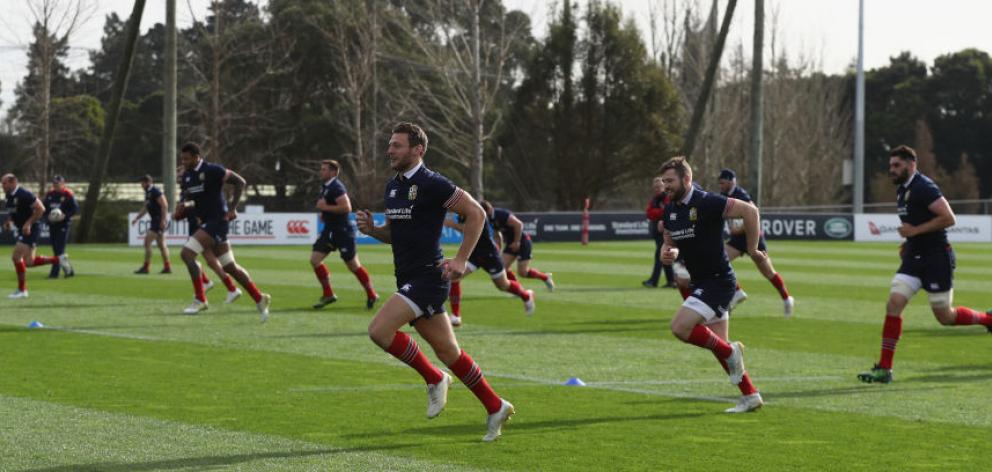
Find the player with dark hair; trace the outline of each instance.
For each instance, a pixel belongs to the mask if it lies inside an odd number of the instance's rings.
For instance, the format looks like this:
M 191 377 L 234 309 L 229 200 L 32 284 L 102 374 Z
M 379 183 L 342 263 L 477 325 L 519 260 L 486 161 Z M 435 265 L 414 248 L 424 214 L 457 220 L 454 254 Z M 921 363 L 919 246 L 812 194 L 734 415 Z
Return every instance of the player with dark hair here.
M 45 207 L 45 213 L 43 217 L 48 223 L 51 243 L 54 255 L 59 259 L 57 263 L 53 264 L 48 278 L 58 278 L 60 268 L 66 278 L 74 276 L 74 272 L 66 252 L 69 235 L 69 229 L 72 217 L 80 210 L 72 191 L 65 186 L 65 178 L 60 175 L 55 175 L 52 180 L 52 188 L 45 196 L 43 203 Z
M 387 182 L 385 195 L 386 219 L 384 226 L 376 226 L 369 211 L 364 209 L 356 214 L 359 228 L 365 234 L 391 245 L 394 258 L 397 292 L 384 303 L 369 325 L 368 332 L 373 342 L 417 371 L 427 383 L 428 406 L 427 417 L 434 418 L 442 412 L 446 404 L 451 377 L 433 365 L 414 340 L 400 329 L 408 322 L 428 342 L 437 356 L 478 398 L 488 413 L 485 441 L 494 441 L 501 435 L 502 427 L 514 412 L 513 405 L 497 395 L 489 385 L 480 368 L 470 356 L 460 348 L 444 308 L 451 281 L 458 281 L 465 273 L 468 260 L 482 232 L 485 215 L 478 203 L 469 195 L 443 176 L 427 168 L 422 161 L 429 141 L 423 129 L 411 123 L 400 123 L 393 128 L 387 151 L 392 169 L 398 174 Z M 439 240 L 448 210 L 464 216 L 464 239 L 453 259 L 444 260 Z
M 323 227 L 319 237 L 313 244 L 310 259 L 310 263 L 323 290 L 323 295 L 313 307 L 319 309 L 337 300 L 330 283 L 330 273 L 323 262 L 330 252 L 337 250 L 346 266 L 358 280 L 366 292 L 366 308 L 371 309 L 379 298 L 373 286 L 369 273 L 361 264 L 357 256 L 355 227 L 348 218 L 352 208 L 346 187 L 338 178 L 340 166 L 336 160 L 323 160 L 320 167 L 321 195 L 316 204 L 316 208 L 320 213 Z
M 182 181 L 186 196 L 192 203 L 192 208 L 200 222 L 200 228 L 188 239 L 181 252 L 181 256 L 186 265 L 194 286 L 194 301 L 183 312 L 187 314 L 195 314 L 208 308 L 200 266 L 196 260 L 199 254 L 210 252 L 215 256 L 223 269 L 243 286 L 255 302 L 262 322 L 268 321 L 271 296 L 263 293 L 257 288 L 247 271 L 236 263 L 232 249 L 227 239 L 230 222 L 237 218 L 236 207 L 247 183 L 240 175 L 218 164 L 206 162 L 200 154 L 199 145 L 188 143 L 181 147 L 181 162 L 185 170 Z M 226 183 L 233 186 L 231 201 L 225 200 L 223 188 Z
M 19 185 L 17 177 L 12 174 L 6 174 L 0 177 L 0 182 L 6 197 L 6 208 L 10 215 L 4 222 L 4 230 L 10 230 L 16 227 L 18 232 L 11 258 L 17 275 L 18 283 L 18 289 L 7 297 L 13 299 L 29 298 L 26 282 L 26 268 L 31 267 L 58 263 L 58 258 L 54 256 L 48 257 L 36 255 L 36 242 L 40 231 L 38 221 L 44 213 L 44 205 L 33 193 Z
M 517 279 L 511 268 L 514 261 L 517 261 L 517 272 L 526 278 L 537 278 L 544 282 L 550 292 L 556 287 L 551 273 L 543 273 L 529 266 L 532 258 L 532 244 L 530 236 L 523 231 L 523 223 L 508 209 L 495 207 L 489 202 L 484 200 L 480 203 L 495 231 L 495 239 L 498 246 L 503 246 L 503 264 L 507 272 L 508 279 L 515 282 Z
M 153 178 L 149 175 L 145 175 L 138 179 L 145 192 L 145 205 L 130 224 L 135 225 L 145 214 L 149 215 L 150 225 L 145 235 L 144 244 L 144 259 L 143 266 L 134 272 L 138 274 L 148 274 L 152 255 L 152 242 L 156 242 L 160 250 L 163 261 L 162 275 L 171 273 L 171 266 L 168 247 L 165 238 L 165 232 L 168 227 L 168 204 L 162 191 L 153 185 Z
M 784 307 L 784 316 L 791 317 L 794 311 L 795 300 L 790 294 L 780 274 L 776 272 L 769 257 L 763 257 L 760 263 L 756 261 L 756 265 L 761 273 L 778 291 L 783 301 Z M 735 172 L 729 169 L 722 169 L 719 175 L 719 183 L 721 195 L 754 204 L 748 192 L 737 184 Z M 733 219 L 730 226 L 730 237 L 726 244 L 725 250 L 731 261 L 746 253 L 746 239 L 743 228 Z M 747 298 L 746 294 L 738 285 L 731 308 Z M 764 235 L 759 235 L 757 250 L 767 251 Z
M 890 151 L 889 176 L 897 187 L 896 199 L 901 225 L 897 232 L 907 240 L 900 246 L 901 264 L 892 280 L 882 335 L 880 360 L 870 371 L 859 374 L 858 378 L 865 383 L 888 383 L 892 381 L 892 364 L 895 350 L 902 332 L 902 313 L 909 301 L 921 288 L 927 292 L 932 312 L 940 324 L 948 326 L 982 325 L 992 333 L 992 310 L 983 313 L 964 306 L 953 307 L 953 272 L 955 268 L 955 254 L 947 238 L 947 229 L 955 224 L 956 218 L 949 204 L 935 183 L 917 170 L 917 155 L 909 146 L 900 146 Z
M 181 190 L 180 199 L 176 206 L 172 220 L 177 222 L 186 219 L 188 236 L 192 237 L 200 228 L 200 223 L 196 215 L 193 200 L 188 198 L 182 176 L 186 169 L 181 166 L 177 169 L 177 179 Z M 211 252 L 203 252 L 202 256 L 209 267 L 221 280 L 227 289 L 227 293 L 224 304 L 229 304 L 234 302 L 244 293 L 234 285 L 233 279 L 226 273 L 215 255 Z M 209 292 L 215 285 L 204 272 L 201 265 L 200 270 L 201 278 L 204 288 L 204 292 Z
M 499 247 L 493 238 L 493 229 L 487 218 L 478 241 L 468 261 L 464 277 L 481 268 L 489 274 L 495 286 L 501 291 L 510 293 L 520 298 L 524 302 L 525 313 L 529 316 L 533 314 L 536 308 L 534 291 L 522 289 L 518 281 L 508 279 L 500 256 Z M 450 320 L 453 326 L 461 326 L 461 288 L 460 281 L 452 281 L 449 293 L 449 302 L 451 306 Z M 456 215 L 456 219 L 445 218 L 444 225 L 464 233 L 465 218 L 460 215 Z
M 752 383 L 744 367 L 741 342 L 729 342 L 729 306 L 735 290 L 736 278 L 724 248 L 723 237 L 724 218 L 743 218 L 748 254 L 758 264 L 766 254 L 757 248 L 759 232 L 759 214 L 757 208 L 749 203 L 696 189 L 692 186 L 692 169 L 683 157 L 674 157 L 661 166 L 660 174 L 672 200 L 665 208 L 664 229 L 663 262 L 670 265 L 679 256 L 683 256 L 685 266 L 691 277 L 691 293 L 671 320 L 671 332 L 682 341 L 710 350 L 728 373 L 731 382 L 739 387 L 742 396 L 735 406 L 724 411 L 728 413 L 742 413 L 756 410 L 763 405 L 762 397 Z

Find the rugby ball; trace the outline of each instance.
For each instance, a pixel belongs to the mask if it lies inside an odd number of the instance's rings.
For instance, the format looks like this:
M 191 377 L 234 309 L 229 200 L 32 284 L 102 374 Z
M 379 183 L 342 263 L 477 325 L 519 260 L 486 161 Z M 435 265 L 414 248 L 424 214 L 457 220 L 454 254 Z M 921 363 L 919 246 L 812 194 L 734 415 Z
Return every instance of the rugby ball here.
M 50 211 L 48 219 L 50 223 L 55 223 L 62 222 L 65 218 L 64 213 L 60 209 L 56 208 Z

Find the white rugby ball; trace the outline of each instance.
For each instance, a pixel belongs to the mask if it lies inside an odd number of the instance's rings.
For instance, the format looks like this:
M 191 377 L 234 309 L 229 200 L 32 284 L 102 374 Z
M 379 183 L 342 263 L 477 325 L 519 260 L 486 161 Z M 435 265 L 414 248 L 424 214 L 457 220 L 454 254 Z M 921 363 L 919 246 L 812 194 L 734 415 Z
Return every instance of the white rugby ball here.
M 49 219 L 49 222 L 54 223 L 62 222 L 65 218 L 64 213 L 60 209 L 56 208 L 50 211 L 48 219 Z

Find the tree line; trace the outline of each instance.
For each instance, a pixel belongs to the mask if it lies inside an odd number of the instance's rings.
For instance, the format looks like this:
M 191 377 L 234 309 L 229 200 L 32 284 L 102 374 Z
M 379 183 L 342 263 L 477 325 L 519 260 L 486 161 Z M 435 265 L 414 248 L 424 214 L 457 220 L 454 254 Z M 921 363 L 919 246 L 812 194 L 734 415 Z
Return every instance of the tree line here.
M 179 140 L 201 142 L 207 158 L 239 170 L 252 183 L 274 185 L 278 196 L 265 204 L 272 209 L 298 209 L 312 201 L 318 161 L 338 159 L 357 205 L 374 207 L 381 199 L 382 183 L 390 174 L 383 150 L 391 123 L 405 119 L 425 124 L 431 138 L 427 162 L 479 196 L 524 210 L 577 210 L 586 196 L 599 208 L 640 207 L 657 166 L 680 149 L 716 34 L 718 5 L 682 0 L 653 0 L 648 31 L 641 31 L 616 3 L 601 0 L 561 1 L 548 16 L 545 38 L 534 38 L 530 16 L 508 9 L 498 0 L 270 0 L 264 9 L 247 0 L 215 0 L 206 15 L 179 31 Z M 992 182 L 975 177 L 992 173 L 992 61 L 987 53 L 971 49 L 940 56 L 929 66 L 906 52 L 867 74 L 866 166 L 870 200 L 890 201 L 892 192 L 883 174 L 889 148 L 904 143 L 917 146 L 926 168 L 954 198 L 989 198 Z M 36 22 L 27 75 L 20 83 L 0 133 L 0 166 L 35 182 L 46 182 L 55 172 L 82 181 L 99 146 L 114 74 L 122 58 L 125 20 L 114 13 L 105 17 L 101 46 L 89 53 L 89 65 L 76 71 L 64 66 L 71 38 Z M 773 11 L 767 64 L 764 71 L 764 142 L 762 204 L 774 206 L 850 203 L 850 189 L 842 185 L 843 161 L 851 156 L 854 74 L 826 75 L 807 58 L 790 56 L 777 40 L 778 27 Z M 120 181 L 161 172 L 164 26 L 158 23 L 140 35 L 112 151 L 108 179 Z M 730 44 L 691 159 L 700 182 L 713 189 L 721 167 L 735 168 L 743 185 L 748 186 L 749 64 L 742 44 Z

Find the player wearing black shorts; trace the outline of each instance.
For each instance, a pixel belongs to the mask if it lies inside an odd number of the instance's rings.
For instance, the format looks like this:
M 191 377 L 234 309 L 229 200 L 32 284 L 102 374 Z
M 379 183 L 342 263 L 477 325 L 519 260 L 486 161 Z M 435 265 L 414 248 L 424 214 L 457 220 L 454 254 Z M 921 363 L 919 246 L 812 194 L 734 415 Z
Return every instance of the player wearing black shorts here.
M 183 181 L 184 167 L 180 166 L 177 170 L 177 178 L 180 189 L 180 200 L 176 206 L 173 216 L 175 222 L 186 220 L 188 236 L 192 237 L 200 228 L 199 220 L 196 215 L 194 203 L 192 199 L 188 197 Z M 215 255 L 211 252 L 202 252 L 202 256 L 209 267 L 219 277 L 226 288 L 227 294 L 224 303 L 229 304 L 237 300 L 243 293 L 234 283 L 232 278 L 226 273 Z M 210 291 L 215 285 L 200 266 L 200 272 L 205 294 Z
M 18 289 L 7 297 L 13 299 L 29 298 L 26 282 L 26 268 L 31 267 L 58 263 L 58 258 L 53 256 L 49 257 L 36 255 L 35 251 L 40 230 L 38 221 L 44 213 L 44 205 L 32 192 L 20 186 L 15 175 L 6 173 L 0 180 L 6 199 L 5 206 L 10 215 L 4 222 L 4 230 L 11 230 L 16 229 L 18 233 L 11 259 L 14 266 L 18 281 Z
M 420 349 L 416 341 L 400 329 L 408 322 L 428 342 L 437 356 L 478 398 L 488 413 L 485 441 L 495 441 L 501 434 L 502 427 L 514 412 L 513 405 L 498 396 L 489 385 L 479 366 L 460 348 L 444 308 L 451 281 L 458 281 L 465 272 L 469 258 L 482 231 L 485 214 L 477 202 L 445 177 L 427 168 L 422 160 L 428 144 L 427 136 L 423 129 L 413 123 L 400 123 L 393 128 L 387 150 L 391 168 L 398 173 L 387 182 L 385 196 L 386 220 L 383 226 L 375 226 L 370 210 L 357 212 L 357 222 L 362 232 L 392 246 L 395 268 L 397 292 L 384 303 L 369 325 L 368 333 L 374 343 L 417 371 L 426 382 L 428 399 L 427 418 L 434 418 L 442 412 L 446 404 L 451 377 L 433 365 Z M 440 240 L 444 220 L 449 210 L 465 217 L 463 241 L 453 259 L 444 261 Z
M 757 263 L 766 255 L 757 249 L 759 217 L 757 208 L 749 203 L 696 189 L 692 185 L 692 169 L 683 157 L 675 157 L 664 163 L 659 172 L 672 200 L 666 205 L 664 223 L 663 263 L 671 265 L 678 256 L 683 256 L 685 266 L 691 277 L 691 294 L 684 302 L 671 321 L 671 330 L 676 337 L 687 343 L 711 350 L 729 375 L 731 382 L 739 387 L 742 396 L 735 407 L 724 410 L 729 413 L 741 413 L 755 410 L 764 405 L 761 396 L 750 380 L 743 363 L 742 343 L 729 341 L 729 306 L 735 290 L 736 278 L 724 248 L 723 239 L 724 218 L 743 218 L 749 256 Z
M 757 267 L 762 274 L 778 291 L 783 301 L 785 317 L 792 317 L 794 310 L 795 300 L 790 294 L 781 275 L 775 271 L 770 257 L 765 257 Z M 736 179 L 736 175 L 731 169 L 722 169 L 719 176 L 719 184 L 722 196 L 728 197 L 747 202 L 753 202 L 747 191 L 738 185 Z M 746 239 L 742 228 L 732 220 L 730 227 L 730 237 L 726 244 L 725 249 L 731 261 L 746 253 Z M 748 295 L 738 286 L 731 307 L 745 300 Z M 762 251 L 767 251 L 764 237 L 760 234 L 757 248 Z
M 503 264 L 506 270 L 509 280 L 518 280 L 511 269 L 513 262 L 517 261 L 517 272 L 526 278 L 537 278 L 544 282 L 549 291 L 554 291 L 555 285 L 551 273 L 544 273 L 529 266 L 532 258 L 532 242 L 530 236 L 523 231 L 523 223 L 510 211 L 504 208 L 497 208 L 487 201 L 483 200 L 480 203 L 485 211 L 490 222 L 495 231 L 495 240 L 498 247 L 503 245 Z
M 499 290 L 513 294 L 520 298 L 524 304 L 525 312 L 528 316 L 533 314 L 536 308 L 534 291 L 530 290 L 524 290 L 517 280 L 508 280 L 500 255 L 499 247 L 493 238 L 493 229 L 487 218 L 478 241 L 468 261 L 464 277 L 479 269 L 485 270 L 490 276 L 494 284 Z M 452 281 L 449 293 L 449 302 L 451 306 L 450 320 L 453 326 L 457 327 L 462 325 L 460 305 L 462 292 L 460 281 Z M 454 220 L 446 218 L 443 224 L 460 232 L 464 232 L 465 218 L 457 214 Z
M 892 365 L 894 353 L 902 331 L 902 313 L 911 298 L 921 289 L 927 292 L 933 314 L 942 325 L 954 326 L 967 325 L 983 325 L 992 333 L 992 311 L 983 313 L 964 306 L 953 307 L 953 272 L 955 268 L 955 254 L 947 238 L 947 229 L 955 224 L 956 218 L 949 204 L 933 181 L 917 171 L 917 155 L 909 146 L 900 146 L 890 151 L 889 176 L 897 187 L 897 205 L 901 225 L 897 232 L 907 240 L 900 247 L 901 264 L 892 280 L 883 328 L 880 359 L 870 371 L 859 374 L 858 378 L 865 383 L 888 383 L 892 381 Z
M 69 233 L 72 217 L 80 210 L 72 191 L 65 186 L 65 178 L 60 175 L 55 175 L 52 180 L 52 188 L 45 196 L 43 203 L 45 208 L 45 213 L 42 217 L 48 222 L 50 239 L 54 255 L 60 260 L 53 265 L 48 278 L 57 278 L 61 269 L 65 277 L 72 277 L 74 272 L 66 252 L 69 237 Z
M 135 225 L 147 213 L 150 219 L 150 223 L 144 239 L 144 259 L 143 266 L 134 272 L 138 274 L 148 274 L 152 255 L 152 242 L 157 243 L 163 260 L 162 274 L 172 273 L 168 247 L 165 240 L 165 231 L 168 227 L 168 204 L 162 191 L 154 186 L 152 176 L 144 175 L 138 180 L 145 191 L 145 203 L 142 209 L 130 224 Z
M 233 251 L 227 239 L 230 222 L 237 218 L 236 207 L 247 183 L 240 175 L 218 164 L 206 162 L 201 156 L 199 146 L 192 143 L 182 145 L 180 158 L 185 171 L 182 177 L 182 185 L 201 226 L 187 241 L 183 248 L 181 255 L 191 277 L 194 288 L 194 301 L 183 312 L 187 314 L 195 314 L 208 308 L 199 264 L 196 259 L 199 254 L 211 252 L 227 273 L 245 288 L 254 301 L 262 322 L 268 321 L 271 296 L 260 291 L 252 280 L 248 272 L 235 261 Z M 233 186 L 231 201 L 225 200 L 223 188 L 227 183 Z
M 342 260 L 348 269 L 359 281 L 366 293 L 366 308 L 371 309 L 379 298 L 374 288 L 369 273 L 361 264 L 356 251 L 356 229 L 348 217 L 352 209 L 347 190 L 339 178 L 340 166 L 336 160 L 323 160 L 320 167 L 321 193 L 315 208 L 320 212 L 322 227 L 320 235 L 313 245 L 310 257 L 310 263 L 323 290 L 323 295 L 313 307 L 319 309 L 337 300 L 330 283 L 330 274 L 323 261 L 332 251 L 338 251 Z

